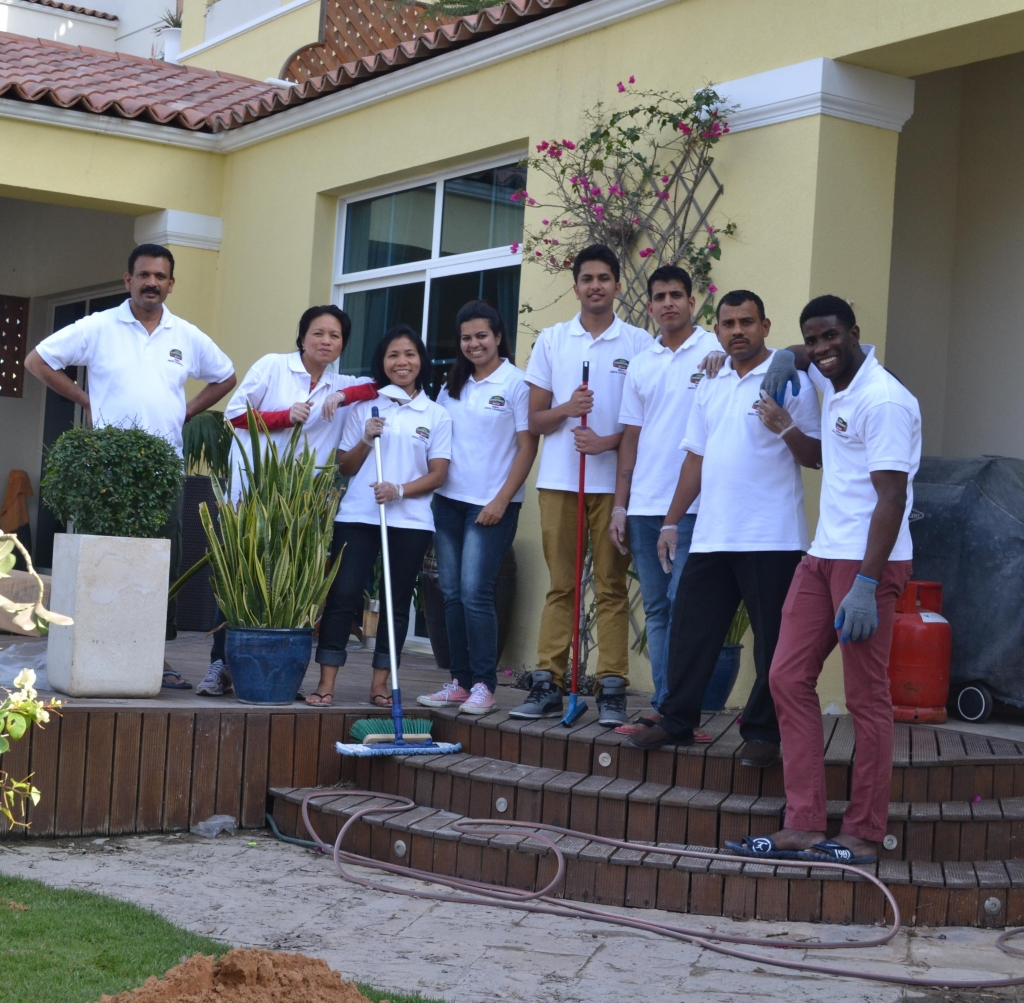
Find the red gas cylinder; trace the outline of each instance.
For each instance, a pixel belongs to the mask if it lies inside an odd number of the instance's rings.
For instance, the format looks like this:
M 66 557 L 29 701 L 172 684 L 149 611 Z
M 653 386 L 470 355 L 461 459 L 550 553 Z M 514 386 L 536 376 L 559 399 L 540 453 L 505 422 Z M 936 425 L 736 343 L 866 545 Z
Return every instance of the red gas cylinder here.
M 943 723 L 947 718 L 946 705 L 949 693 L 952 637 L 950 623 L 941 615 L 942 601 L 942 584 L 937 582 L 910 581 L 896 604 L 892 644 L 888 669 L 895 722 Z

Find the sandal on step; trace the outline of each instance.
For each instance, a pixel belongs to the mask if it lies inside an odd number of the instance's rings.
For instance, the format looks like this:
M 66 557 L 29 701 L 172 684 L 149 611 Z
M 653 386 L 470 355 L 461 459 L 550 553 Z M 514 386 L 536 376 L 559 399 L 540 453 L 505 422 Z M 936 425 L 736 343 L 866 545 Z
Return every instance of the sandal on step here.
M 182 690 L 192 690 L 192 684 L 186 681 L 179 672 L 168 667 L 163 670 L 162 688 Z
M 642 731 L 647 728 L 654 726 L 658 722 L 651 718 L 641 717 L 633 721 L 619 726 L 614 729 L 615 733 L 626 734 L 634 734 Z
M 380 693 L 371 695 L 370 702 L 375 707 L 390 709 L 393 703 L 391 695 L 379 694 Z
M 743 837 L 740 842 L 726 841 L 724 846 L 731 854 L 759 859 L 781 859 L 785 860 L 804 859 L 803 854 L 807 851 L 790 850 L 779 848 L 771 837 Z
M 322 693 L 314 691 L 305 698 L 306 705 L 315 706 L 333 706 L 333 693 Z
M 877 856 L 855 856 L 852 850 L 835 840 L 825 840 L 815 844 L 808 850 L 800 852 L 797 859 L 802 861 L 835 863 L 857 865 L 869 865 L 877 862 Z

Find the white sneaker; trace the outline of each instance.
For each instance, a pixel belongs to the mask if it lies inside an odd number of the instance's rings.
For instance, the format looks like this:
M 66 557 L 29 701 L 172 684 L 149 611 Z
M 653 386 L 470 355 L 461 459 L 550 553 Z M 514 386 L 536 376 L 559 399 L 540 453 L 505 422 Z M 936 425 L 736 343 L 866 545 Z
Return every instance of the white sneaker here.
M 210 664 L 206 676 L 197 686 L 195 691 L 198 695 L 221 696 L 231 692 L 233 688 L 232 679 L 225 663 L 218 658 Z
M 460 686 L 458 682 L 453 680 L 443 686 L 441 690 L 429 695 L 421 695 L 416 699 L 419 704 L 430 707 L 445 707 L 465 703 L 470 697 L 470 693 Z
M 496 703 L 493 695 L 487 685 L 483 683 L 475 683 L 467 700 L 462 704 L 461 712 L 476 715 L 484 715 L 495 709 Z

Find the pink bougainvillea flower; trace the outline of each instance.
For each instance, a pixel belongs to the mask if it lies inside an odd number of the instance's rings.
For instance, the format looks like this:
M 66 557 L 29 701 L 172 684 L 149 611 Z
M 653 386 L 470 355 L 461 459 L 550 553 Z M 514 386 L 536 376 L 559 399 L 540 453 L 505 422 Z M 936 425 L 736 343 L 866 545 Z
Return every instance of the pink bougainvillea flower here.
M 662 175 L 660 179 L 663 184 L 668 184 L 670 180 L 670 177 L 666 175 Z
M 535 199 L 531 198 L 529 200 L 528 198 L 528 203 L 531 207 L 537 204 Z
M 542 225 L 546 226 L 550 225 L 550 221 L 546 219 L 545 219 L 541 221 Z
M 714 284 L 710 284 L 708 287 L 708 291 L 712 294 L 716 293 L 718 291 L 716 286 Z
M 716 249 L 717 245 L 714 243 L 709 243 L 708 246 L 708 250 L 712 250 Z
M 571 151 L 576 149 L 576 145 L 571 141 L 564 139 L 562 141 L 562 146 Z
M 709 225 L 706 228 L 708 233 L 712 235 L 715 231 L 715 229 L 713 226 Z
M 543 141 L 542 143 L 538 144 L 536 148 L 538 152 L 542 152 L 548 149 L 549 145 L 548 141 Z
M 595 186 L 590 189 L 590 193 L 595 196 L 600 196 L 602 193 L 602 188 Z
M 543 255 L 541 251 L 536 251 L 535 254 L 536 257 L 542 257 Z
M 617 83 L 617 89 L 619 93 L 623 93 L 627 90 L 625 86 L 621 81 Z
M 682 122 L 680 122 L 678 126 L 679 130 L 686 135 L 690 135 L 692 133 L 692 129 L 689 126 Z
M 667 200 L 670 198 L 670 192 L 666 191 L 656 193 L 656 196 L 658 199 Z
M 644 249 L 640 250 L 639 255 L 640 258 L 645 259 L 654 253 L 654 249 L 649 247 Z
M 631 75 L 628 80 L 629 84 L 635 84 L 636 80 L 635 76 Z
M 636 216 L 632 219 L 634 224 L 639 224 L 641 221 L 640 217 Z
M 512 254 L 518 253 L 520 246 L 519 242 L 515 242 L 511 245 L 510 250 Z
M 579 177 L 574 175 L 569 178 L 571 184 L 575 186 L 579 183 Z

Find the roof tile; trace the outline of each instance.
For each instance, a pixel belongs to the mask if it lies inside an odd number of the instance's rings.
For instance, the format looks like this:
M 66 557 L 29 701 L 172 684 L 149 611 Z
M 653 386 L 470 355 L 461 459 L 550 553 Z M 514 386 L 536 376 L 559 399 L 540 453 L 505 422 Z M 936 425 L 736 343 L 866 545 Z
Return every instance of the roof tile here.
M 116 15 L 105 12 L 61 2 L 57 0 L 28 0 L 30 3 L 72 13 L 76 13 L 110 21 L 117 22 L 118 18 Z

